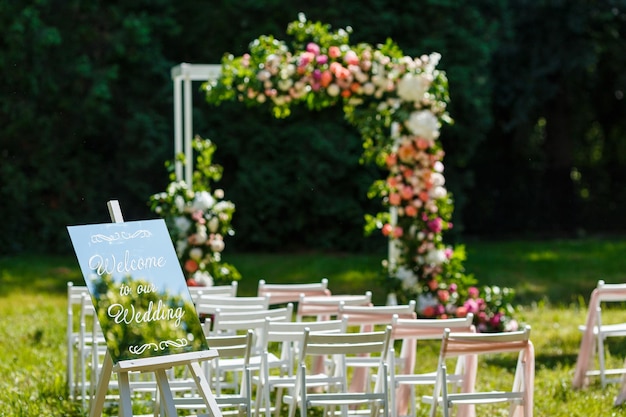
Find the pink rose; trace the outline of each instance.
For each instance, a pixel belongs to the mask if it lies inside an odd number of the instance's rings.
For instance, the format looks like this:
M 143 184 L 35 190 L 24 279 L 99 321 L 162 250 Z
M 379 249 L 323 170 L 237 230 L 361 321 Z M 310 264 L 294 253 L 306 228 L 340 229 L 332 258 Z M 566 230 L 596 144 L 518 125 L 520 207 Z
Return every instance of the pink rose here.
M 357 55 L 354 51 L 350 50 L 348 51 L 347 51 L 344 57 L 345 62 L 349 65 L 358 65 L 359 63 L 359 59 Z
M 474 299 L 478 298 L 479 294 L 479 291 L 477 287 L 473 286 L 468 289 L 468 294 L 470 298 Z
M 441 232 L 442 228 L 442 220 L 441 218 L 437 218 L 428 222 L 428 225 L 429 229 L 435 233 L 437 233 Z
M 306 47 L 306 51 L 316 55 L 319 55 L 320 53 L 320 47 L 316 44 L 312 42 L 309 42 Z

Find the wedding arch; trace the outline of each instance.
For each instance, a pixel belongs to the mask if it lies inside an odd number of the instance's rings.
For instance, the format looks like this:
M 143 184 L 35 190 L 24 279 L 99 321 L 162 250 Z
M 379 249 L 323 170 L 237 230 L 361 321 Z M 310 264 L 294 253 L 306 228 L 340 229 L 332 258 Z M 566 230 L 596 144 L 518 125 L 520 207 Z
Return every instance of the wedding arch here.
M 380 45 L 361 44 L 351 45 L 349 41 L 350 28 L 333 30 L 326 24 L 308 21 L 302 14 L 298 20 L 289 24 L 287 32 L 294 40 L 290 45 L 267 34 L 251 42 L 249 52 L 241 56 L 225 55 L 220 65 L 197 65 L 182 64 L 172 70 L 175 87 L 176 152 L 184 152 L 191 167 L 191 151 L 186 144 L 191 142 L 191 81 L 204 79 L 203 87 L 209 104 L 218 105 L 224 101 L 236 100 L 248 106 L 267 106 L 275 118 L 288 118 L 293 105 L 306 105 L 311 111 L 341 104 L 346 120 L 359 131 L 363 140 L 363 159 L 387 169 L 388 176 L 373 183 L 369 193 L 370 198 L 381 198 L 386 211 L 366 216 L 366 232 L 379 231 L 389 238 L 388 258 L 382 261 L 387 289 L 398 297 L 399 302 L 418 299 L 418 315 L 429 317 L 463 316 L 469 311 L 481 309 L 484 329 L 502 329 L 507 317 L 502 305 L 478 304 L 481 296 L 473 285 L 476 280 L 464 270 L 465 251 L 463 246 L 449 246 L 442 235 L 452 227 L 453 200 L 445 185 L 443 150 L 439 138 L 442 125 L 451 121 L 446 108 L 449 101 L 446 73 L 438 68 L 440 57 L 437 52 L 415 58 L 405 56 L 392 40 Z M 179 165 L 176 172 L 180 179 L 190 178 Z M 187 110 L 183 117 L 182 91 L 187 97 L 184 106 Z

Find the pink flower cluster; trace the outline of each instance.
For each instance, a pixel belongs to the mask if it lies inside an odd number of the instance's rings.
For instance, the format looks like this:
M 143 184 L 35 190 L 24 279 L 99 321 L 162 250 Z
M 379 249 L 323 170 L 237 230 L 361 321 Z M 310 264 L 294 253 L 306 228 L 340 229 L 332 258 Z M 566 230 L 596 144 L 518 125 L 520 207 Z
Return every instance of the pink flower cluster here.
M 503 295 L 492 296 L 489 301 L 482 297 L 478 288 L 474 286 L 468 288 L 467 292 L 467 296 L 464 301 L 460 299 L 456 284 L 452 284 L 447 287 L 439 288 L 436 280 L 430 280 L 429 285 L 430 289 L 434 295 L 428 303 L 422 308 L 418 307 L 418 313 L 421 317 L 430 318 L 438 318 L 465 317 L 471 313 L 474 317 L 474 323 L 478 332 L 509 331 L 513 331 L 517 330 L 518 325 L 517 321 L 508 316 L 505 308 L 508 301 L 502 299 Z M 495 289 L 489 288 L 491 295 Z
M 323 94 L 332 99 L 338 98 L 351 99 L 353 104 L 357 104 L 362 97 L 372 97 L 380 100 L 386 95 L 393 99 L 403 74 L 409 71 L 414 72 L 416 78 L 420 79 L 427 88 L 433 78 L 430 73 L 435 69 L 428 62 L 436 59 L 425 56 L 417 60 L 407 57 L 400 60 L 395 60 L 368 45 L 360 45 L 358 52 L 347 45 L 323 47 L 310 41 L 304 50 L 293 54 L 285 50 L 276 51 L 268 56 L 265 61 L 259 64 L 255 82 L 251 79 L 244 88 L 245 95 L 240 96 L 240 100 L 254 100 L 260 103 L 270 100 L 277 106 L 283 106 L 300 99 L 310 93 Z M 242 67 L 254 69 L 250 54 L 243 54 L 241 61 Z M 417 108 L 425 105 L 428 99 L 422 94 L 423 103 L 416 103 Z

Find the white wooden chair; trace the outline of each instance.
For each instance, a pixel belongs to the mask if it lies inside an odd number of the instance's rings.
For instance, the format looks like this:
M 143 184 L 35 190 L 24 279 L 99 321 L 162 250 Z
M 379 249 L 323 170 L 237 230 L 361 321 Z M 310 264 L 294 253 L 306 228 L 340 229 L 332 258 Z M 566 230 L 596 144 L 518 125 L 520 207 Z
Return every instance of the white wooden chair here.
M 299 408 L 301 416 L 306 416 L 311 407 L 325 407 L 327 416 L 338 415 L 345 416 L 363 413 L 375 417 L 381 415 L 386 417 L 389 411 L 388 402 L 387 370 L 386 353 L 389 347 L 391 328 L 381 332 L 349 333 L 330 334 L 324 333 L 315 333 L 305 330 L 304 339 L 301 351 L 295 386 L 292 391 L 283 396 L 283 401 L 289 405 L 289 417 L 294 417 L 296 408 Z M 350 373 L 346 358 L 352 355 L 368 354 L 379 358 L 378 376 L 374 387 L 368 386 L 363 392 L 350 391 Z M 325 357 L 332 366 L 327 367 L 324 373 L 316 373 L 311 360 L 320 356 Z M 370 406 L 365 410 L 361 407 Z
M 207 336 L 207 342 L 210 348 L 218 351 L 219 356 L 207 362 L 208 366 L 217 368 L 228 369 L 232 375 L 222 375 L 241 382 L 233 385 L 229 391 L 221 390 L 215 393 L 215 399 L 223 415 L 234 415 L 250 417 L 252 412 L 251 380 L 250 359 L 253 343 L 254 331 L 250 330 L 244 334 L 220 336 Z M 206 404 L 201 396 L 193 389 L 195 383 L 186 379 L 173 379 L 170 384 L 177 394 L 174 398 L 174 402 L 176 409 L 197 413 L 201 411 L 206 411 Z
M 251 351 L 250 361 L 249 366 L 254 376 L 260 370 L 261 362 L 265 349 L 261 335 L 264 327 L 267 320 L 287 322 L 292 321 L 293 315 L 293 305 L 288 303 L 286 307 L 280 308 L 262 310 L 258 310 L 251 312 L 224 312 L 217 310 L 212 324 L 207 321 L 204 324 L 205 334 L 212 337 L 217 336 L 239 334 L 247 332 L 249 330 L 253 330 L 253 345 Z M 218 367 L 213 367 L 208 370 L 211 382 L 217 394 L 224 388 L 228 388 L 230 385 L 222 383 L 224 374 L 226 372 L 232 371 L 231 367 L 240 368 L 241 364 L 233 361 L 228 364 L 222 364 Z M 270 354 L 267 360 L 271 363 L 279 360 L 276 355 Z
M 426 370 L 418 364 L 418 341 L 435 341 L 440 342 L 446 329 L 456 332 L 476 332 L 473 323 L 473 314 L 469 313 L 465 318 L 430 319 L 405 318 L 398 316 L 393 318 L 391 324 L 392 332 L 391 337 L 393 342 L 401 343 L 399 355 L 394 349 L 390 349 L 390 372 L 389 370 L 391 407 L 393 417 L 408 415 L 416 416 L 416 387 L 429 385 L 434 386 L 436 379 L 436 369 Z M 458 388 L 464 379 L 466 371 L 464 357 L 460 356 L 457 360 L 454 373 L 448 373 L 448 380 L 456 382 Z M 472 382 L 467 380 L 466 384 Z
M 503 403 L 509 403 L 509 417 L 532 417 L 534 405 L 534 349 L 530 337 L 530 327 L 526 326 L 522 331 L 495 333 L 469 333 L 465 332 L 453 333 L 448 330 L 444 331 L 438 365 L 437 377 L 432 396 L 423 396 L 422 401 L 431 404 L 430 416 L 434 417 L 437 413 L 438 406 L 441 406 L 444 417 L 448 417 L 452 407 L 456 405 L 470 406 Z M 516 354 L 517 363 L 512 385 L 503 386 L 503 380 L 489 381 L 489 387 L 483 390 L 475 385 L 471 391 L 450 393 L 448 389 L 449 383 L 446 364 L 448 358 L 464 355 L 472 357 L 476 360 L 481 357 L 497 355 Z M 489 415 L 497 414 L 497 410 L 490 409 Z M 476 362 L 471 366 L 476 370 Z M 472 409 L 468 414 L 474 414 Z
M 270 417 L 273 409 L 275 417 L 279 417 L 282 405 L 282 394 L 285 389 L 289 389 L 295 387 L 295 378 L 300 352 L 306 328 L 309 332 L 339 333 L 345 331 L 345 320 L 335 320 L 299 322 L 273 321 L 267 318 L 261 336 L 262 344 L 265 348 L 262 358 L 260 374 L 252 378 L 257 387 L 256 396 L 256 409 L 258 414 L 264 409 L 266 417 Z M 270 347 L 280 353 L 278 359 L 270 351 Z M 271 394 L 276 391 L 274 404 L 272 407 Z
M 582 388 L 588 385 L 590 376 L 599 376 L 603 388 L 609 383 L 621 381 L 620 376 L 626 375 L 626 367 L 616 368 L 607 368 L 607 362 L 605 342 L 607 338 L 616 337 L 626 337 L 626 322 L 608 324 L 604 323 L 602 316 L 602 306 L 608 303 L 626 302 L 626 284 L 607 284 L 600 280 L 590 296 L 586 324 L 579 327 L 583 334 L 578 355 L 573 382 L 573 388 Z
M 75 285 L 71 282 L 67 282 L 67 327 L 66 331 L 67 353 L 67 382 L 70 399 L 77 399 L 82 389 L 83 380 L 82 379 L 81 358 L 85 355 L 79 350 L 82 346 L 80 339 L 81 334 L 80 329 L 80 311 L 83 301 L 83 296 L 89 296 L 88 287 Z
M 260 297 L 269 295 L 270 299 L 270 305 L 283 304 L 291 302 L 293 303 L 299 301 L 300 295 L 311 296 L 326 296 L 331 295 L 331 291 L 328 288 L 328 280 L 325 278 L 318 283 L 305 283 L 283 284 L 269 284 L 264 280 L 259 280 L 257 294 Z
M 335 318 L 339 313 L 341 305 L 372 306 L 371 300 L 372 294 L 369 290 L 364 295 L 340 295 L 318 296 L 313 296 L 299 295 L 296 317 L 296 321 L 303 321 L 306 317 L 318 320 L 325 320 Z
M 233 297 L 237 297 L 238 287 L 238 281 L 232 281 L 231 284 L 224 285 L 210 286 L 194 286 L 188 287 L 191 297 L 195 304 L 196 299 L 203 295 L 208 296 Z
M 346 321 L 347 328 L 351 331 L 366 332 L 383 329 L 387 326 L 391 324 L 394 317 L 401 317 L 407 319 L 416 317 L 415 308 L 416 304 L 414 300 L 405 305 L 385 306 L 364 306 L 340 304 L 337 318 Z M 378 358 L 365 355 L 348 358 L 348 365 L 354 368 L 354 376 L 351 383 L 359 385 L 350 388 L 361 391 L 371 376 L 371 369 L 378 367 Z

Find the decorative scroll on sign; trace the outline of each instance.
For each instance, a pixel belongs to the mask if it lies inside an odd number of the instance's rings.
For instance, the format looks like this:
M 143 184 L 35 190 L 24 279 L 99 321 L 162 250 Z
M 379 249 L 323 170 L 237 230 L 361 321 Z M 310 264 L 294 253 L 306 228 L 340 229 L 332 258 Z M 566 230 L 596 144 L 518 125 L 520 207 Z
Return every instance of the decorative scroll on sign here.
M 75 226 L 68 226 L 70 237 L 97 314 L 97 318 L 104 334 L 108 349 L 114 363 L 125 360 L 204 350 L 209 349 L 164 220 L 141 221 Z

